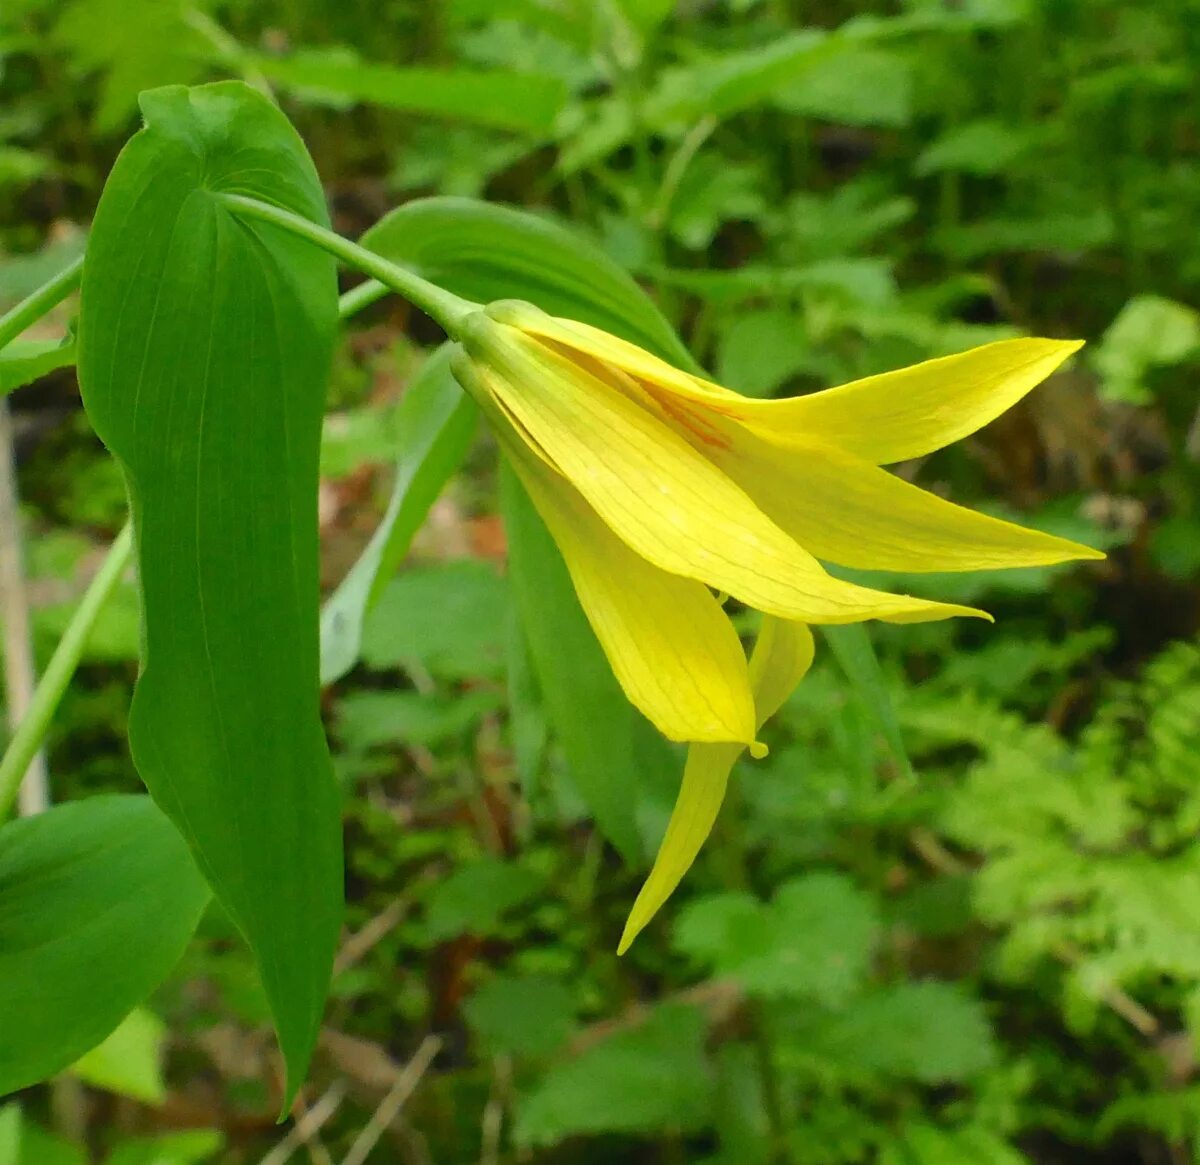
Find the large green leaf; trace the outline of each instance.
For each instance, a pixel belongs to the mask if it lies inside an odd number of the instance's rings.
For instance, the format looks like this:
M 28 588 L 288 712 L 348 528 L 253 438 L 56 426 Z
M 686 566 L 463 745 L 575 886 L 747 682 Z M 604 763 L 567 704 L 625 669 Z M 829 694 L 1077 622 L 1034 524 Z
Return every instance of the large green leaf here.
M 320 429 L 337 316 L 334 268 L 328 256 L 267 224 L 236 221 L 218 199 L 223 192 L 246 193 L 324 223 L 323 193 L 302 143 L 281 113 L 253 89 L 233 82 L 190 89 L 171 87 L 142 95 L 146 127 L 127 144 L 110 175 L 96 215 L 83 279 L 78 362 L 85 405 L 99 435 L 126 468 L 134 519 L 143 604 L 143 669 L 135 694 L 128 733 L 135 762 L 150 791 L 188 840 L 199 865 L 254 951 L 288 1066 L 290 1096 L 303 1076 L 321 1017 L 341 916 L 342 888 L 340 802 L 319 717 L 317 487 Z
M 328 92 L 336 96 L 416 113 L 430 114 L 477 124 L 538 134 L 549 132 L 566 99 L 566 87 L 559 78 L 537 74 L 460 69 L 400 68 L 353 60 L 340 60 L 328 55 L 307 54 L 285 59 L 262 56 L 251 58 L 248 63 L 274 81 L 289 87 Z
M 387 215 L 361 237 L 362 244 L 457 294 L 479 302 L 508 298 L 527 299 L 550 313 L 578 319 L 628 339 L 684 367 L 694 367 L 692 358 L 662 314 L 626 271 L 596 247 L 565 228 L 524 211 L 465 198 L 435 197 L 410 201 Z
M 321 612 L 321 683 L 336 681 L 354 666 L 360 653 L 364 616 L 400 563 L 413 537 L 446 481 L 460 466 L 474 436 L 477 410 L 450 374 L 448 345 L 429 358 L 405 392 L 396 417 L 400 438 L 392 495 L 382 521 L 356 562 Z
M 0 835 L 0 1094 L 26 1087 L 65 1068 L 108 1036 L 125 1015 L 158 985 L 181 955 L 208 899 L 208 891 L 177 831 L 146 796 L 104 796 L 59 806 L 43 814 L 6 824 Z

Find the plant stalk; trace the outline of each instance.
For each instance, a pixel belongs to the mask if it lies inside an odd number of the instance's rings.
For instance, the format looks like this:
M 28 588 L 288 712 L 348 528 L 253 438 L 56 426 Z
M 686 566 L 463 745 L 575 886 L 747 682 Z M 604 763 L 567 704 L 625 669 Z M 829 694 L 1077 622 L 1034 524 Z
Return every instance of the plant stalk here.
M 480 309 L 481 305 L 464 299 L 387 260 L 381 256 L 297 214 L 274 205 L 242 195 L 225 193 L 218 196 L 235 213 L 270 223 L 318 246 L 345 263 L 360 270 L 413 304 L 428 315 L 453 337 L 458 325 L 467 314 Z
M 0 763 L 0 820 L 7 816 L 31 761 L 40 748 L 52 717 L 77 666 L 99 613 L 114 591 L 131 559 L 133 546 L 131 525 L 127 523 L 112 544 L 99 570 L 87 589 L 58 644 L 23 718 L 17 727 Z
M 0 318 L 0 349 L 19 336 L 32 324 L 48 312 L 78 287 L 82 275 L 83 257 L 79 257 Z

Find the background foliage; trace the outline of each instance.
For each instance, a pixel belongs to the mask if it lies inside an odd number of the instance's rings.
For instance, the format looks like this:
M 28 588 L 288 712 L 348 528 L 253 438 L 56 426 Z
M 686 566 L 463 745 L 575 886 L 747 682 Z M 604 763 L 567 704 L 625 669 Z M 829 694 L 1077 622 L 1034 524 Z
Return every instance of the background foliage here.
M 275 92 L 312 151 L 341 233 L 355 235 L 393 206 L 426 193 L 486 196 L 570 225 L 643 281 L 698 360 L 744 393 L 798 392 L 1022 331 L 1090 339 L 1073 366 L 980 436 L 903 470 L 924 484 L 1110 549 L 1099 567 L 921 579 L 922 594 L 986 604 L 997 628 L 936 624 L 878 631 L 884 674 L 916 772 L 908 771 L 828 650 L 772 729 L 770 760 L 740 767 L 717 834 L 675 900 L 621 961 L 613 949 L 640 875 L 598 838 L 564 756 L 605 749 L 603 716 L 582 745 L 551 737 L 519 616 L 536 610 L 540 559 L 506 565 L 494 450 L 481 434 L 362 628 L 362 663 L 327 688 L 324 711 L 344 792 L 350 921 L 306 1104 L 337 1108 L 299 1158 L 385 1162 L 662 1162 L 924 1165 L 1194 1161 L 1200 1153 L 1200 927 L 1198 599 L 1200 503 L 1195 230 L 1200 204 L 1200 5 L 1188 0 L 1133 6 L 1102 0 L 925 0 L 872 4 L 670 0 L 391 0 L 145 0 L 135 21 L 118 0 L 7 0 L 0 17 L 0 301 L 16 300 L 81 251 L 103 178 L 135 122 L 136 93 L 147 86 L 235 75 Z M 213 908 L 167 986 L 68 1076 L 0 1107 L 0 1164 L 250 1162 L 270 1151 L 282 1077 L 265 1030 L 266 1006 L 231 923 Z M 438 333 L 392 300 L 360 316 L 342 338 L 322 456 L 323 574 L 331 591 L 368 540 L 429 404 L 406 395 Z M 120 476 L 87 430 L 72 373 L 38 350 L 46 378 L 14 397 L 37 647 L 47 654 L 125 508 Z M 123 741 L 136 651 L 136 599 L 129 589 L 108 609 L 54 730 L 51 757 L 55 800 L 138 788 Z M 648 739 L 615 762 L 638 777 L 630 851 L 650 852 L 663 826 L 681 761 Z M 549 628 L 571 635 L 570 612 L 544 611 Z

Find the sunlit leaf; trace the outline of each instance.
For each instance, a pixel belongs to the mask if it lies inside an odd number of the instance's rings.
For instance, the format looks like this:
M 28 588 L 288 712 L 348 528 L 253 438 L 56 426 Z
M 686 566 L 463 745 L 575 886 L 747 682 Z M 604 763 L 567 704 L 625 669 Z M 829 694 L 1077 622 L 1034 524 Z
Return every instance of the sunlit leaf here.
M 127 473 L 135 526 L 143 610 L 143 670 L 135 693 L 128 732 L 134 761 L 152 793 L 187 839 L 203 872 L 254 950 L 288 1065 L 289 1097 L 301 1081 L 320 1020 L 342 913 L 340 806 L 318 709 L 317 473 L 321 422 L 337 314 L 333 263 L 326 255 L 269 225 L 234 220 L 215 195 L 231 191 L 251 194 L 323 223 L 324 196 L 302 143 L 282 114 L 256 91 L 232 82 L 191 89 L 172 87 L 142 95 L 146 127 L 126 145 L 108 181 L 95 217 L 81 296 L 79 374 L 89 418 Z
M 57 807 L 39 816 L 17 820 L 0 829 L 0 1063 L 0 1095 L 33 1084 L 61 1070 L 108 1036 L 124 1016 L 159 984 L 179 958 L 208 899 L 208 892 L 177 832 L 147 797 L 103 796 Z
M 71 1072 L 89 1085 L 151 1104 L 161 1104 L 167 1093 L 162 1074 L 161 1061 L 166 1032 L 164 1023 L 150 1011 L 139 1007 L 130 1012 L 104 1040 L 72 1065 Z

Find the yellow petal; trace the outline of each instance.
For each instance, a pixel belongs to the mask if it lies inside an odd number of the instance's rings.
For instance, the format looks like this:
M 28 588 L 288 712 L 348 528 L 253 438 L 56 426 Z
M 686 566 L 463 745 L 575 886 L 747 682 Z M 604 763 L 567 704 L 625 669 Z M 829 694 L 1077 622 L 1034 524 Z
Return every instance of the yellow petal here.
M 617 950 L 623 955 L 637 935 L 647 925 L 677 887 L 712 830 L 726 790 L 730 772 L 742 749 L 733 745 L 695 744 L 689 749 L 681 789 L 654 864 L 630 912 Z M 811 631 L 803 623 L 789 623 L 766 618 L 750 663 L 758 724 L 774 714 L 804 676 L 812 662 L 814 647 Z
M 1012 406 L 1082 346 L 1082 342 L 1028 338 L 1004 340 L 804 396 L 777 400 L 751 400 L 679 369 L 625 341 L 580 322 L 553 317 L 525 304 L 497 304 L 498 318 L 510 320 L 528 332 L 610 364 L 644 384 L 657 387 L 727 417 L 738 419 L 774 440 L 787 443 L 794 440 L 830 444 L 879 466 L 927 454 L 976 431 Z
M 638 556 L 612 533 L 571 486 L 509 437 L 505 443 L 518 475 L 560 549 L 585 612 L 627 697 L 669 738 L 682 741 L 754 741 L 754 710 L 745 655 L 731 623 L 707 588 L 700 583 L 665 573 Z
M 846 623 L 875 618 L 896 622 L 918 622 L 960 615 L 988 616 L 971 608 L 880 592 L 831 578 L 813 557 L 763 515 L 746 493 L 659 417 L 609 383 L 511 328 L 501 343 L 490 337 L 479 377 L 524 435 L 578 490 L 609 527 L 639 555 L 667 572 L 699 580 L 760 610 L 783 618 L 820 623 Z
M 987 516 L 952 503 L 904 481 L 885 470 L 830 447 L 796 445 L 784 448 L 727 424 L 731 449 L 714 451 L 713 458 L 748 493 L 768 517 L 818 558 L 857 568 L 918 572 L 975 570 L 1051 564 L 1077 559 L 1103 559 L 1104 554 L 1081 544 Z
M 777 402 L 768 425 L 772 438 L 786 441 L 791 438 L 830 444 L 874 464 L 882 465 L 922 456 L 973 433 L 1015 404 L 1082 346 L 1082 342 L 1033 339 L 1004 340 L 808 395 Z

